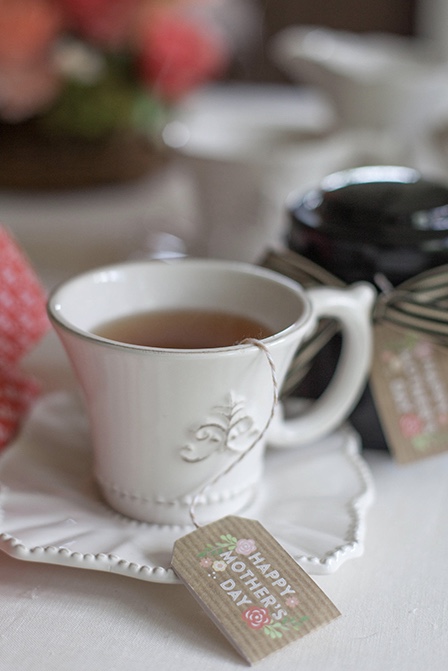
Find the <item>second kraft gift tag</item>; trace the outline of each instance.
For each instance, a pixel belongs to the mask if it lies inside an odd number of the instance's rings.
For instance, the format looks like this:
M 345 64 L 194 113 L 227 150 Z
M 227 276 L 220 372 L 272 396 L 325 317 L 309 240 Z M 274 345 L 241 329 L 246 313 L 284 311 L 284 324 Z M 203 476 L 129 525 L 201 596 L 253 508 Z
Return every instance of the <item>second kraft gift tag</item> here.
M 210 617 L 241 655 L 251 664 L 255 663 L 338 617 L 340 612 L 310 577 L 259 522 L 235 516 L 228 516 L 198 529 L 180 539 L 175 543 L 172 561 L 172 568 Z
M 377 411 L 390 448 L 397 462 L 404 464 L 430 457 L 448 451 L 448 355 L 446 347 L 442 347 L 418 332 L 381 324 L 375 326 L 375 350 L 371 376 L 371 383 Z

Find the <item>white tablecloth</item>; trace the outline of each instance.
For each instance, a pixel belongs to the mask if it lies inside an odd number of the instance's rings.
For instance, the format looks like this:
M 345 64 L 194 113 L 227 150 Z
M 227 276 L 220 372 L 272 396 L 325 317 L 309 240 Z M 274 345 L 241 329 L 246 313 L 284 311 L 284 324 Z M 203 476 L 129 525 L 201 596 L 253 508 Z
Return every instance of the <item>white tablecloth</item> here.
M 257 665 L 261 669 L 283 668 L 298 671 L 396 671 L 445 670 L 448 657 L 448 638 L 445 628 L 448 615 L 448 486 L 448 453 L 413 465 L 397 466 L 386 452 L 365 453 L 375 481 L 376 501 L 368 512 L 364 556 L 346 562 L 335 573 L 314 578 L 341 611 L 342 617 Z M 146 671 L 153 669 L 194 671 L 203 668 L 219 671 L 242 668 L 245 664 L 183 586 L 148 583 L 120 576 L 80 569 L 24 562 L 0 553 L 0 671 L 43 671 L 114 670 Z M 61 221 L 47 248 L 39 242 L 38 229 L 30 230 L 18 199 L 10 195 L 0 198 L 0 219 L 17 233 L 48 285 L 69 271 L 62 258 L 71 259 L 70 271 L 110 256 L 114 260 L 135 248 L 124 216 L 124 229 L 108 235 L 103 222 L 98 230 L 85 224 L 84 244 L 93 256 L 79 255 L 80 236 Z M 51 333 L 27 360 L 26 365 L 43 379 L 45 391 L 73 385 L 62 350 Z M 145 221 L 151 221 L 151 213 L 159 212 L 159 200 L 168 184 L 159 176 L 143 191 L 148 199 Z M 60 211 L 64 213 L 63 200 L 59 200 Z M 66 211 L 68 220 L 75 213 Z M 87 206 L 80 201 L 80 211 Z
M 448 507 L 448 455 L 407 467 L 396 467 L 386 453 L 372 453 L 366 455 L 375 479 L 378 499 L 368 514 L 365 553 L 361 558 L 348 561 L 334 574 L 314 578 L 341 611 L 342 617 L 259 664 L 259 669 L 273 669 L 275 664 L 296 671 L 378 671 L 388 669 L 396 671 L 445 670 L 448 656 L 448 639 L 445 628 L 448 608 L 448 572 L 446 568 L 448 541 L 446 514 Z M 189 671 L 205 668 L 225 671 L 245 665 L 183 586 L 145 583 L 129 578 L 86 570 L 27 563 L 0 553 L 0 670 L 5 671 L 74 671 L 80 669 L 95 669 L 146 671 L 150 669 L 184 669 Z

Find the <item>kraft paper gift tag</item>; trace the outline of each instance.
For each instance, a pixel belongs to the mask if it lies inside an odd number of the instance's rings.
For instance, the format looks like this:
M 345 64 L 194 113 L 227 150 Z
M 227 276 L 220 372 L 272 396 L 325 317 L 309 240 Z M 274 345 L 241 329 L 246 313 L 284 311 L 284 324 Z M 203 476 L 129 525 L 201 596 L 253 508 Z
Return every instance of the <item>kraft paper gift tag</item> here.
M 301 638 L 315 629 L 329 623 L 340 615 L 339 611 L 307 574 L 259 522 L 235 516 L 228 516 L 196 530 L 175 542 L 172 563 L 173 569 L 217 626 L 244 658 L 251 664 L 255 663 Z

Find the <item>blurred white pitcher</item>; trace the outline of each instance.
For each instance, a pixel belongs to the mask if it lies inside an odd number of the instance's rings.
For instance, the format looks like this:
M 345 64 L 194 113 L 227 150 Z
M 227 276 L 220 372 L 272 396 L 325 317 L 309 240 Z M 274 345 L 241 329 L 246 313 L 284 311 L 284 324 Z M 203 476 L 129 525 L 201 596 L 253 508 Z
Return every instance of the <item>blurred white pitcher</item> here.
M 270 54 L 274 62 L 301 85 L 305 84 L 315 86 L 327 94 L 334 105 L 340 124 L 345 128 L 370 128 L 378 130 L 390 130 L 411 141 L 415 133 L 424 129 L 433 109 L 446 99 L 446 84 L 448 73 L 448 64 L 433 54 L 428 43 L 422 39 L 384 33 L 358 33 L 310 25 L 296 25 L 282 30 L 273 38 L 270 47 Z
M 282 233 L 285 200 L 290 187 L 278 183 L 276 166 L 281 163 L 283 150 L 319 134 L 331 124 L 333 116 L 320 99 L 306 91 L 282 86 L 232 85 L 214 85 L 190 98 L 178 112 L 176 118 L 165 128 L 164 137 L 167 144 L 174 149 L 192 188 L 197 232 L 191 255 L 251 262 L 256 262 L 267 247 L 277 242 Z

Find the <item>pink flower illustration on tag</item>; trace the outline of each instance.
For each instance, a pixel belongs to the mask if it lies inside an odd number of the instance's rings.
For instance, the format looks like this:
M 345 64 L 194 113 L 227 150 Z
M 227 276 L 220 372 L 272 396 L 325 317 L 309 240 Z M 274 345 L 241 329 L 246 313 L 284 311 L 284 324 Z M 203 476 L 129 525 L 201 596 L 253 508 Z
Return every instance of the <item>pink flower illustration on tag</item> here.
M 393 352 L 390 350 L 383 350 L 381 353 L 381 359 L 384 363 L 388 363 L 393 360 L 394 356 L 395 356 Z
M 236 545 L 235 549 L 237 553 L 242 555 L 247 556 L 255 552 L 257 548 L 254 539 L 239 539 Z
M 410 438 L 417 435 L 421 434 L 423 431 L 423 425 L 422 421 L 418 415 L 414 413 L 408 413 L 401 416 L 399 420 L 399 424 L 402 434 L 406 437 Z
M 259 631 L 263 631 L 270 639 L 281 639 L 285 634 L 300 630 L 304 624 L 309 619 L 306 615 L 299 618 L 286 616 L 280 620 L 275 622 L 270 618 L 269 612 L 265 607 L 253 606 L 242 612 L 242 618 L 250 628 Z
M 253 606 L 245 610 L 242 614 L 242 618 L 251 628 L 256 630 L 261 629 L 267 625 L 271 623 L 271 618 L 268 610 L 263 607 Z
M 448 425 L 448 414 L 443 413 L 438 416 L 438 419 L 439 425 L 444 426 Z
M 200 563 L 201 566 L 208 568 L 211 564 L 206 561 L 210 556 L 218 556 L 229 551 L 234 551 L 238 554 L 245 556 L 248 556 L 257 550 L 256 542 L 252 539 L 238 539 L 231 534 L 220 535 L 220 540 L 215 543 L 208 543 L 206 547 L 197 555 L 201 558 Z
M 226 570 L 227 566 L 227 564 L 222 560 L 215 560 L 212 565 L 213 570 L 216 571 L 220 572 Z
M 204 557 L 200 559 L 200 565 L 205 568 L 208 568 L 213 565 L 211 564 L 213 563 L 211 558 L 207 557 Z
M 426 358 L 430 356 L 431 356 L 433 349 L 430 342 L 425 341 L 420 341 L 416 346 L 414 350 L 415 354 L 420 358 Z
M 392 371 L 397 372 L 401 371 L 402 365 L 400 359 L 393 351 L 389 350 L 384 350 L 381 354 L 381 358 L 382 362 L 388 366 Z
M 295 596 L 289 596 L 285 601 L 286 605 L 291 608 L 294 608 L 298 606 L 299 602 L 298 598 Z

